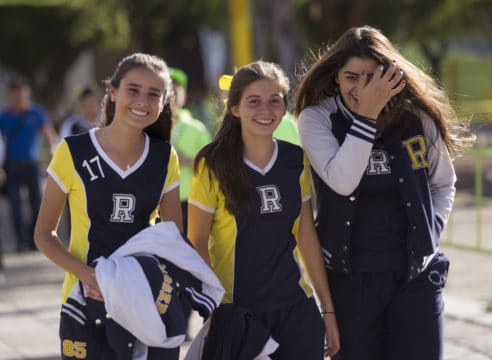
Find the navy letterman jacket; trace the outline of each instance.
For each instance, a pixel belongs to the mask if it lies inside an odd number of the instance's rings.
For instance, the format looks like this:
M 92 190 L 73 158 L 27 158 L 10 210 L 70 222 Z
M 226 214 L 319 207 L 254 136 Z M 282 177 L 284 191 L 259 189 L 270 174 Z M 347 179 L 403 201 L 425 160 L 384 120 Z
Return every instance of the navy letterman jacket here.
M 351 270 L 349 258 L 351 230 L 358 197 L 358 186 L 369 165 L 372 148 L 376 132 L 376 123 L 361 116 L 354 114 L 347 109 L 339 96 L 326 99 L 318 105 L 306 108 L 299 114 L 298 127 L 301 141 L 313 169 L 313 180 L 316 192 L 316 227 L 324 255 L 326 267 L 331 270 L 348 274 Z M 423 112 L 409 107 L 400 123 L 386 131 L 382 137 L 392 140 L 386 149 L 389 156 L 388 163 L 398 182 L 401 197 L 405 205 L 408 221 L 407 242 L 408 280 L 415 278 L 424 270 L 437 252 L 440 234 L 446 224 L 454 199 L 456 177 L 448 151 L 431 118 Z
M 91 326 L 104 326 L 109 347 L 118 355 L 118 359 L 147 359 L 147 347 L 164 348 L 176 348 L 185 340 L 186 324 L 180 299 L 187 299 L 192 308 L 198 311 L 202 317 L 206 318 L 220 305 L 224 290 L 215 274 L 193 248 L 183 239 L 174 222 L 160 222 L 155 225 L 145 228 L 131 238 L 107 258 L 100 257 L 94 261 L 97 281 L 104 299 L 104 304 L 84 297 L 80 286 L 75 286 L 61 311 L 62 323 L 60 333 L 63 343 L 78 344 L 79 348 L 72 351 L 79 351 L 80 358 L 84 358 L 83 354 L 91 355 L 100 351 L 100 345 Z M 64 347 L 64 357 L 70 357 L 70 352 Z

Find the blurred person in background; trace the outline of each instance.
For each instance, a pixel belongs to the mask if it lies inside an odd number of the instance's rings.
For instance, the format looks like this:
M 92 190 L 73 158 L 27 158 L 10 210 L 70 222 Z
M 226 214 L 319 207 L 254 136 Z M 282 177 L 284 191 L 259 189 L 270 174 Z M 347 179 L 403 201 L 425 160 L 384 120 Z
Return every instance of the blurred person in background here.
M 171 137 L 171 142 L 178 154 L 180 166 L 180 199 L 183 212 L 183 226 L 184 234 L 187 234 L 188 193 L 193 172 L 193 163 L 195 156 L 201 148 L 211 141 L 211 134 L 203 122 L 193 117 L 192 113 L 184 107 L 187 101 L 187 94 L 188 78 L 185 72 L 177 68 L 170 68 L 170 72 L 176 99 L 175 97 L 176 110 Z
M 39 169 L 39 161 L 41 146 L 39 135 L 43 134 L 50 149 L 56 144 L 56 135 L 44 110 L 31 102 L 31 88 L 25 79 L 17 77 L 10 81 L 8 92 L 9 105 L 7 109 L 0 113 L 0 130 L 6 143 L 5 173 L 7 178 L 6 186 L 16 238 L 16 252 L 35 250 L 35 246 L 32 235 L 40 204 L 41 197 Z M 29 225 L 25 218 L 22 206 L 21 188 L 27 188 L 30 210 Z
M 438 360 L 443 358 L 443 323 L 444 317 L 442 291 L 447 278 L 449 261 L 439 248 L 440 236 L 447 221 L 454 201 L 456 176 L 450 156 L 458 147 L 469 145 L 473 137 L 454 132 L 457 118 L 446 94 L 433 78 L 404 58 L 392 43 L 377 29 L 365 26 L 347 30 L 332 46 L 328 46 L 307 70 L 297 90 L 295 108 L 301 142 L 310 161 L 316 190 L 317 230 L 322 247 L 340 332 L 341 352 L 336 358 L 346 360 L 374 360 L 389 359 L 412 360 Z
M 96 126 L 100 117 L 100 107 L 101 107 L 99 95 L 94 87 L 88 86 L 84 86 L 79 90 L 75 107 L 75 112 L 64 120 L 64 121 L 60 128 L 58 135 L 59 142 L 60 141 L 67 136 L 79 134 L 88 131 Z
M 3 167 L 5 159 L 6 151 L 5 142 L 0 132 L 0 196 L 4 190 L 4 186 L 6 178 L 5 172 Z M 5 279 L 3 259 L 3 240 L 0 234 L 0 285 L 5 284 Z M 4 219 L 0 218 L 0 225 L 1 227 Z
M 180 197 L 183 219 L 183 232 L 185 236 L 187 235 L 188 213 L 188 195 L 193 172 L 193 164 L 195 156 L 201 148 L 211 141 L 211 136 L 209 131 L 203 122 L 193 117 L 192 113 L 184 107 L 187 101 L 188 75 L 180 69 L 171 67 L 170 71 L 175 97 L 175 105 L 176 109 L 173 120 L 173 126 L 171 134 L 171 142 L 178 155 L 180 168 Z M 183 303 L 185 315 L 189 323 L 192 310 L 189 304 Z M 189 331 L 186 336 L 190 338 Z

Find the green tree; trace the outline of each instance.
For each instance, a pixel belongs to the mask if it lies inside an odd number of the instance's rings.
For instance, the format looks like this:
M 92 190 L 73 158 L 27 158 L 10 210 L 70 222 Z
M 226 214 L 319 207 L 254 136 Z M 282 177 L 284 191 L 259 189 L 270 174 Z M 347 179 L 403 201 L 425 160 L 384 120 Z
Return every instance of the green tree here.
M 208 28 L 221 31 L 225 34 L 228 28 L 228 0 L 198 0 L 176 1 L 148 0 L 144 1 L 136 0 L 124 0 L 123 3 L 130 15 L 131 35 L 133 46 L 142 51 L 160 55 L 172 66 L 176 66 L 185 70 L 193 81 L 189 81 L 192 94 L 205 88 L 203 72 L 202 55 L 199 35 L 201 28 Z
M 432 1 L 424 0 L 402 0 L 398 7 L 391 9 L 396 19 L 388 24 L 388 28 L 393 37 L 407 43 L 415 43 L 425 57 L 429 65 L 436 76 L 440 77 L 442 72 L 442 65 L 445 58 L 453 41 L 462 40 L 485 39 L 489 31 L 488 18 L 492 9 L 492 2 L 488 0 L 436 0 Z
M 355 0 L 351 1 L 341 0 L 293 0 L 298 18 L 301 21 L 305 43 L 311 46 L 316 44 L 318 46 L 332 43 L 348 28 L 366 23 L 370 9 L 375 4 L 377 5 L 378 1 L 364 0 Z
M 317 44 L 331 43 L 350 27 L 368 24 L 380 29 L 395 42 L 416 44 L 434 73 L 439 77 L 441 73 L 443 60 L 447 54 L 452 41 L 468 39 L 488 39 L 492 42 L 492 33 L 489 25 L 492 20 L 492 0 L 486 0 L 356 0 L 352 1 L 342 0 L 294 0 L 303 22 L 305 33 L 309 38 L 308 43 L 313 43 L 313 38 L 318 38 Z
M 268 1 L 258 0 L 250 0 L 253 14 L 252 18 L 254 37 L 255 57 L 277 62 L 282 65 L 287 74 L 291 75 L 295 73 L 295 66 L 302 56 L 302 43 L 292 0 L 272 0 Z
M 66 71 L 83 50 L 90 48 L 124 47 L 128 44 L 129 34 L 129 27 L 126 9 L 119 6 L 119 0 L 108 0 L 104 2 L 93 0 L 66 0 L 10 1 L 0 0 L 0 39 L 3 49 L 0 53 L 0 64 L 13 71 L 24 76 L 29 79 L 39 100 L 48 107 L 54 105 L 60 97 L 63 89 L 63 82 Z
M 0 0 L 0 42 L 5 50 L 0 53 L 0 64 L 9 69 L 25 76 L 30 80 L 38 99 L 47 106 L 53 105 L 60 97 L 66 71 L 83 50 L 92 49 L 105 54 L 115 49 L 148 52 L 163 56 L 169 63 L 183 68 L 196 80 L 190 84 L 204 87 L 200 80 L 203 76 L 199 38 L 200 29 L 204 27 L 227 32 L 227 0 L 207 0 L 172 1 L 152 0 L 141 1 L 133 0 L 107 0 L 103 2 L 96 0 Z

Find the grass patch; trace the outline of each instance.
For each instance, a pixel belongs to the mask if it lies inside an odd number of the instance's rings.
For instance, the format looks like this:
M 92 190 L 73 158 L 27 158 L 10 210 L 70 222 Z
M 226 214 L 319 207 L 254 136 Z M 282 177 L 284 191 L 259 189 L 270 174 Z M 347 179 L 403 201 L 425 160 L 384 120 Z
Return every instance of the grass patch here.
M 486 312 L 492 312 L 492 301 L 489 301 L 487 304 L 486 308 Z

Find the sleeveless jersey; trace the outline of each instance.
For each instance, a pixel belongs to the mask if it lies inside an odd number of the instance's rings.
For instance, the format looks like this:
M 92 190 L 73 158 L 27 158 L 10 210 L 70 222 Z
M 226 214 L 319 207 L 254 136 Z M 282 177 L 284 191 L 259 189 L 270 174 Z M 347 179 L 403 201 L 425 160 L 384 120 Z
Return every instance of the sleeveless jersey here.
M 103 150 L 95 138 L 95 128 L 87 133 L 68 137 L 58 145 L 48 169 L 48 173 L 63 191 L 68 194 L 68 201 L 71 214 L 71 232 L 69 249 L 70 253 L 83 262 L 88 263 L 100 256 L 106 257 L 139 231 L 153 223 L 157 215 L 158 207 L 163 194 L 179 186 L 179 166 L 176 153 L 168 142 L 151 138 L 146 135 L 144 151 L 138 161 L 126 170 L 119 168 Z M 76 282 L 75 276 L 67 273 L 63 287 L 63 303 Z
M 296 238 L 302 202 L 311 199 L 311 180 L 309 166 L 301 148 L 287 142 L 276 140 L 273 157 L 264 170 L 245 160 L 247 170 L 255 190 L 250 200 L 239 216 L 234 216 L 225 207 L 225 198 L 214 175 L 207 167 L 203 159 L 199 162 L 197 171 L 192 180 L 188 202 L 213 215 L 213 220 L 209 243 L 209 251 L 212 267 L 225 289 L 224 303 L 233 303 L 254 311 L 266 311 L 290 305 L 313 295 L 312 291 L 303 276 L 299 260 Z

